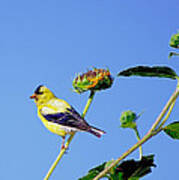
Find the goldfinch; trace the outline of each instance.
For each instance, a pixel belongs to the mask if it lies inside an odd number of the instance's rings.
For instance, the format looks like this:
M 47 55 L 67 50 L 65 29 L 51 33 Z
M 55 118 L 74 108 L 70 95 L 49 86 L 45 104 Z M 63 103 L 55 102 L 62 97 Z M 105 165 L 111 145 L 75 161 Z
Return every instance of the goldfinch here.
M 102 137 L 100 136 L 105 133 L 105 132 L 99 129 L 89 125 L 80 115 L 76 110 L 65 101 L 57 98 L 48 88 L 42 85 L 39 85 L 32 96 L 29 97 L 35 101 L 37 108 L 37 113 L 39 117 L 43 123 L 45 127 L 53 133 L 60 135 L 63 139 L 61 148 L 65 148 L 64 144 L 65 142 L 65 137 L 67 134 L 71 134 L 74 132 L 81 131 L 85 131 L 90 133 L 98 137 Z

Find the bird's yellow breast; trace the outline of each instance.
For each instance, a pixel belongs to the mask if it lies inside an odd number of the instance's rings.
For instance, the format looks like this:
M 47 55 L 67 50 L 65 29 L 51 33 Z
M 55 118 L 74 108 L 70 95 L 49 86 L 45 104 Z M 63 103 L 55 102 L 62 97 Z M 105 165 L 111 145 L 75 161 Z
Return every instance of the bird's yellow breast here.
M 61 136 L 65 136 L 67 134 L 71 134 L 72 132 L 73 131 L 69 128 L 53 122 L 48 121 L 41 113 L 42 108 L 48 115 L 48 113 L 52 114 L 56 114 L 55 113 L 60 111 L 61 112 L 65 112 L 63 111 L 67 110 L 65 109 L 70 107 L 69 104 L 62 100 L 58 100 L 54 98 L 55 99 L 53 99 L 47 103 L 48 104 L 38 106 L 38 115 L 41 120 L 46 128 L 53 133 L 54 133 Z
M 58 134 L 56 135 L 64 136 L 68 133 L 63 126 L 60 125 L 52 122 L 47 121 L 41 114 L 41 113 L 38 112 L 38 115 L 46 128 L 53 133 Z
M 65 136 L 67 133 L 64 128 L 60 125 L 52 122 L 47 121 L 44 117 L 39 118 L 41 119 L 44 125 L 47 129 L 53 133 L 57 134 L 61 136 Z

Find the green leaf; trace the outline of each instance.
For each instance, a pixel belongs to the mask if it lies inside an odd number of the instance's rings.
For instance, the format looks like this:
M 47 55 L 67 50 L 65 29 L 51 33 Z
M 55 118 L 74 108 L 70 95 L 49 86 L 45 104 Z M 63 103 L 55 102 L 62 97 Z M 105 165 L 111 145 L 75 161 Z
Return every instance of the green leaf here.
M 179 53 L 174 52 L 170 52 L 168 57 L 169 59 L 173 56 L 179 56 Z
M 177 75 L 174 70 L 169 67 L 163 66 L 155 66 L 151 67 L 145 66 L 135 66 L 137 67 L 133 67 L 120 72 L 119 74 L 118 72 L 118 76 L 137 76 L 150 77 L 154 77 L 167 78 L 176 79 Z
M 119 172 L 120 173 L 111 174 L 107 176 L 109 176 L 109 180 L 126 180 L 123 178 L 123 174 Z
M 170 124 L 165 127 L 164 128 L 164 132 L 172 138 L 175 139 L 179 139 L 179 121 L 175 121 L 177 122 L 174 122 Z
M 81 178 L 78 179 L 80 180 L 91 180 L 96 176 L 102 171 L 104 170 L 106 163 L 105 161 L 104 163 L 90 170 L 89 171 L 87 175 Z
M 137 161 L 133 160 L 128 160 L 123 162 L 119 165 L 116 168 L 116 173 L 121 172 L 123 173 L 123 179 L 133 180 L 137 180 L 142 177 L 146 175 L 151 172 L 151 167 L 155 167 L 154 160 L 154 155 L 151 155 L 147 156 L 143 156 L 141 160 Z
M 130 160 L 124 161 L 120 164 L 111 169 L 105 176 L 108 180 L 140 180 L 138 179 L 146 175 L 151 172 L 151 167 L 155 167 L 154 163 L 153 162 L 154 155 L 150 155 L 148 156 L 143 156 L 141 160 L 137 161 L 133 160 L 134 159 Z M 80 180 L 91 180 L 95 177 L 102 171 L 106 168 L 111 165 L 111 163 L 115 160 L 111 160 L 109 161 L 104 163 L 90 170 L 87 175 L 79 179 Z
M 139 178 L 133 177 L 132 177 L 127 180 L 139 180 Z
M 89 171 L 87 175 L 77 180 L 91 180 L 95 177 L 102 171 L 106 168 L 111 165 L 111 163 L 115 160 L 111 160 L 107 162 L 105 162 L 102 164 L 90 170 Z M 122 176 L 123 176 L 123 173 L 119 172 L 117 174 L 115 169 L 117 168 L 112 168 L 109 173 L 108 173 L 103 177 L 105 177 L 109 180 L 124 180 Z
M 80 180 L 91 180 L 98 174 L 95 172 L 89 172 L 87 175 L 79 179 Z

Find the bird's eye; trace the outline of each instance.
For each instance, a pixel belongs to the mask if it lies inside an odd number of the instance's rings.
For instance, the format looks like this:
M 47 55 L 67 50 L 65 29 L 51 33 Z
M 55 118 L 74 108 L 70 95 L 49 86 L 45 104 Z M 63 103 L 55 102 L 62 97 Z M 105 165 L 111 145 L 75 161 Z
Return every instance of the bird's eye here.
M 40 95 L 44 93 L 42 92 L 37 92 L 36 94 Z

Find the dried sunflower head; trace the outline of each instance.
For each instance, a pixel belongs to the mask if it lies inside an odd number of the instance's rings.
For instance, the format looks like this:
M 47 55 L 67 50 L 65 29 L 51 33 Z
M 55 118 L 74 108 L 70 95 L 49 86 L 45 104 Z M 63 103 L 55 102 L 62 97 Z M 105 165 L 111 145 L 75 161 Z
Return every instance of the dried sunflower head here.
M 93 70 L 89 70 L 88 72 L 81 74 L 83 75 L 78 75 L 73 81 L 73 86 L 75 90 L 75 92 L 80 93 L 82 93 L 89 90 L 94 91 L 98 91 L 106 89 L 111 87 L 112 83 L 113 83 L 113 79 L 109 71 L 109 70 L 102 69 L 98 69 L 94 68 Z

